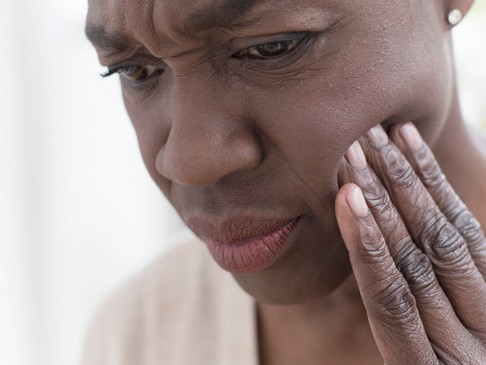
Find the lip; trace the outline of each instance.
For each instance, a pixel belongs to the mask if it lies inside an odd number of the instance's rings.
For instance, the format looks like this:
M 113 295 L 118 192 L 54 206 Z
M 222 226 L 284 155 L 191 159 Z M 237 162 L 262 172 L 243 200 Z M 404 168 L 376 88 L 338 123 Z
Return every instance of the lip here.
M 301 216 L 292 219 L 272 220 L 258 220 L 254 218 L 243 218 L 227 221 L 219 225 L 215 225 L 203 220 L 191 220 L 189 225 L 206 243 L 213 259 L 225 270 L 231 272 L 253 272 L 265 270 L 271 266 L 291 247 L 293 242 L 292 237 L 302 218 Z

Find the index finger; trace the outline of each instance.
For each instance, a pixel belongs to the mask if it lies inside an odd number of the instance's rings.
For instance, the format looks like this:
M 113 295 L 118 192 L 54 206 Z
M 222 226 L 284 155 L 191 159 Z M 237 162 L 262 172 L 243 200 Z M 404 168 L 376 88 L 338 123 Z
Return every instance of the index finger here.
M 336 200 L 336 215 L 342 236 L 348 250 L 350 259 L 363 302 L 366 308 L 372 332 L 378 347 L 386 364 L 437 364 L 437 358 L 431 345 L 419 313 L 415 300 L 406 281 L 396 267 L 380 230 L 367 205 L 360 189 L 355 184 L 346 184 L 339 191 Z

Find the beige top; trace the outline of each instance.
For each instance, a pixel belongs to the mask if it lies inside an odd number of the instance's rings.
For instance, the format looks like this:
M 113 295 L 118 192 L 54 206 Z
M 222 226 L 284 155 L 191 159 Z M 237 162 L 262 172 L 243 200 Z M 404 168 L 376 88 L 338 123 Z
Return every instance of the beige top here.
M 129 282 L 108 299 L 96 317 L 88 333 L 82 365 L 243 365 L 257 365 L 255 303 L 237 284 L 229 273 L 225 272 L 215 264 L 203 244 L 198 241 L 178 247 L 152 264 L 138 276 Z

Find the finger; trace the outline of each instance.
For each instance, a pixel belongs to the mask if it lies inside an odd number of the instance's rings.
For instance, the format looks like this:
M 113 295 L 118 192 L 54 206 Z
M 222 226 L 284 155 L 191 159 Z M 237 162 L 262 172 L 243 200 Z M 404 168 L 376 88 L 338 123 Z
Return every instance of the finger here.
M 479 223 L 454 191 L 442 172 L 430 149 L 423 141 L 415 126 L 411 123 L 410 122 L 392 129 L 391 134 L 393 140 L 402 151 L 406 153 L 407 158 L 422 182 L 427 189 L 439 208 L 450 222 L 455 226 L 466 242 L 471 256 L 483 278 L 486 282 L 486 239 Z
M 372 215 L 367 206 L 360 189 L 355 184 L 347 184 L 341 188 L 336 199 L 336 215 L 343 238 L 349 253 L 350 259 L 363 302 L 366 308 L 371 329 L 378 347 L 386 364 L 434 364 L 438 362 L 427 336 L 413 297 L 404 278 L 397 270 L 386 245 L 383 237 Z
M 460 319 L 470 330 L 483 334 L 486 327 L 486 300 L 486 286 L 481 274 L 476 267 L 470 255 L 465 241 L 455 228 L 442 213 L 403 155 L 393 143 L 389 140 L 387 135 L 381 127 L 375 127 L 367 134 L 367 144 L 374 170 L 381 176 L 394 204 L 399 212 L 412 237 L 432 263 L 436 276 Z
M 362 189 L 370 210 L 387 244 L 390 254 L 394 261 L 395 265 L 407 282 L 411 292 L 415 299 L 418 310 L 426 332 L 435 352 L 443 357 L 450 356 L 450 354 L 461 353 L 466 342 L 473 343 L 475 340 L 463 326 L 442 289 L 435 275 L 432 264 L 425 254 L 416 246 L 384 187 L 376 175 L 368 166 L 363 152 L 359 144 L 355 142 L 345 154 L 347 171 L 342 177 L 343 181 L 353 182 Z

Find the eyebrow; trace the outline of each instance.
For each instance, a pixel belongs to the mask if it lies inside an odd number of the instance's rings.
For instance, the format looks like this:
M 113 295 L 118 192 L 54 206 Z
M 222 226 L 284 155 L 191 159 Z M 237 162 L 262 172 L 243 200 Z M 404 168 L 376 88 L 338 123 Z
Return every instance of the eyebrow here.
M 268 0 L 217 0 L 205 8 L 199 9 L 189 16 L 184 25 L 184 31 L 188 33 L 194 33 L 213 28 L 223 28 L 235 23 L 236 20 L 246 14 L 259 3 L 264 2 Z M 93 45 L 112 51 L 122 51 L 135 46 L 139 42 L 127 35 L 108 31 L 101 26 L 86 26 L 85 33 L 88 39 Z
M 91 26 L 86 28 L 85 33 L 88 39 L 93 45 L 98 46 L 104 49 L 114 51 L 123 51 L 134 46 L 137 42 L 132 38 L 126 35 L 113 32 L 113 33 L 106 30 L 100 26 Z

